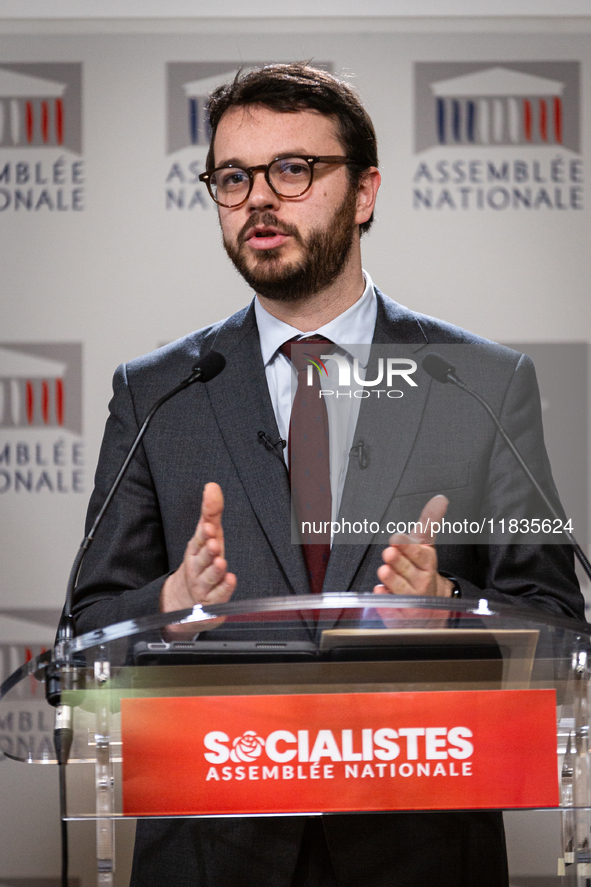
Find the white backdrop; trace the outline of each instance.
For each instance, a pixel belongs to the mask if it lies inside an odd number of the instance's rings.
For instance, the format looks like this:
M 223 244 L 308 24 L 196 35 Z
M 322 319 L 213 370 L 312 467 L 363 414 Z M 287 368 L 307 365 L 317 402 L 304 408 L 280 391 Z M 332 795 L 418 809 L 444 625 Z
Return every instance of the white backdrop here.
M 1 36 L 0 103 L 6 107 L 4 137 L 0 144 L 0 250 L 4 291 L 0 340 L 0 378 L 4 377 L 4 421 L 0 431 L 0 513 L 3 517 L 1 607 L 10 610 L 59 607 L 70 562 L 79 538 L 110 393 L 110 375 L 117 364 L 229 314 L 247 302 L 251 295 L 222 252 L 213 204 L 195 180 L 204 163 L 205 144 L 192 145 L 187 116 L 178 120 L 178 107 L 188 104 L 182 84 L 232 73 L 240 63 L 315 58 L 352 75 L 375 122 L 380 139 L 383 178 L 375 227 L 363 244 L 365 265 L 384 292 L 413 308 L 448 319 L 492 339 L 510 342 L 586 342 L 590 334 L 588 220 L 585 161 L 590 131 L 580 103 L 588 85 L 591 45 L 587 34 L 489 33 L 399 33 L 393 23 L 378 33 L 310 33 L 242 34 L 237 25 L 226 33 L 157 33 L 100 33 L 63 36 L 39 34 Z M 450 130 L 446 143 L 415 150 L 420 121 L 435 116 L 435 96 L 418 89 L 427 63 L 446 63 L 434 69 L 439 83 L 464 73 L 461 62 L 470 62 L 477 73 L 499 66 L 509 72 L 509 87 L 519 93 L 521 76 L 556 83 L 564 73 L 562 143 L 557 143 L 551 124 L 545 144 L 539 134 L 513 145 L 505 132 L 500 143 L 455 143 Z M 40 99 L 27 99 L 28 78 L 64 85 L 62 144 L 56 144 L 50 96 L 48 141 L 43 142 Z M 65 416 L 60 426 L 51 410 L 43 421 L 41 378 L 64 369 Z M 9 123 L 15 75 L 23 92 L 20 142 L 15 146 Z M 169 152 L 171 127 L 185 125 L 184 147 Z M 33 377 L 33 419 L 27 416 L 26 372 Z M 26 103 L 33 107 L 32 144 L 27 144 Z M 19 377 L 19 407 L 7 394 Z M 580 400 L 582 379 L 569 386 L 572 399 Z M 72 348 L 64 350 L 64 342 L 82 346 L 81 365 Z M 521 204 L 513 206 L 516 189 L 522 193 Z M 13 368 L 16 357 L 25 362 L 25 369 Z M 26 557 L 34 538 L 35 558 Z M 77 387 L 83 379 L 81 406 Z

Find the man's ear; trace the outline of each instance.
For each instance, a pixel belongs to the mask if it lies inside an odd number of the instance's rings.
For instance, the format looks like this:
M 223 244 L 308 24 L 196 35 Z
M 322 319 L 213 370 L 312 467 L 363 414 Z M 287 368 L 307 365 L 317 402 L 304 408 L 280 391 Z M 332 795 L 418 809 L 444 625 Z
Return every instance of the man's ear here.
M 379 171 L 376 167 L 370 167 L 363 172 L 358 183 L 357 200 L 357 210 L 355 220 L 356 224 L 361 225 L 369 220 L 374 210 L 378 191 L 381 183 L 381 175 Z

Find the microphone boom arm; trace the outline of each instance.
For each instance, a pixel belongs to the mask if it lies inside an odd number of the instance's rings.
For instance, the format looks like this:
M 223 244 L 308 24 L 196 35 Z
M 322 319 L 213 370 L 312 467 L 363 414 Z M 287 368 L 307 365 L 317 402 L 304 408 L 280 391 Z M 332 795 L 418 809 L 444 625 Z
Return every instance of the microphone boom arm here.
M 68 581 L 64 606 L 57 633 L 57 641 L 59 642 L 73 637 L 75 633 L 72 614 L 73 595 L 83 559 L 108 508 L 123 479 L 152 419 L 161 406 L 178 393 L 198 381 L 206 382 L 215 377 L 225 366 L 225 358 L 217 352 L 210 351 L 193 368 L 191 373 L 175 387 L 163 395 L 151 408 L 145 418 L 120 469 L 96 517 L 90 530 L 83 539 L 73 563 Z
M 456 376 L 454 367 L 438 354 L 432 353 L 425 356 L 422 365 L 426 372 L 433 378 L 443 383 L 450 382 L 477 400 L 489 415 L 512 454 L 534 488 L 540 496 L 553 517 L 563 523 L 563 517 L 558 512 L 531 471 L 498 418 L 490 406 L 482 396 Z M 591 564 L 573 534 L 563 526 L 562 531 L 572 548 L 588 578 L 591 580 Z

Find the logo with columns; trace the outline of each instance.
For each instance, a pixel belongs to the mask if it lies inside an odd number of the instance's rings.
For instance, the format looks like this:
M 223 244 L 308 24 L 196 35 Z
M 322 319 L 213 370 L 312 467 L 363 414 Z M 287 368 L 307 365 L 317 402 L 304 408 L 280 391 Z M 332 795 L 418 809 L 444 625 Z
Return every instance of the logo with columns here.
M 417 152 L 438 146 L 511 147 L 519 148 L 547 146 L 555 150 L 564 148 L 580 152 L 580 63 L 572 62 L 515 62 L 475 63 L 451 62 L 415 64 L 415 146 Z
M 31 64 L 4 64 L 0 66 L 0 148 L 49 148 L 68 149 L 76 153 L 81 153 L 81 63 L 35 63 Z
M 0 429 L 44 428 L 68 430 L 78 434 L 82 433 L 81 343 L 18 343 L 0 343 Z
M 167 66 L 167 153 L 170 154 L 188 147 L 208 148 L 210 138 L 210 130 L 207 109 L 209 95 L 217 87 L 224 83 L 229 83 L 240 73 L 247 73 L 270 63 L 269 61 L 246 61 L 241 62 L 170 62 Z M 315 66 L 332 71 L 332 62 L 314 62 Z

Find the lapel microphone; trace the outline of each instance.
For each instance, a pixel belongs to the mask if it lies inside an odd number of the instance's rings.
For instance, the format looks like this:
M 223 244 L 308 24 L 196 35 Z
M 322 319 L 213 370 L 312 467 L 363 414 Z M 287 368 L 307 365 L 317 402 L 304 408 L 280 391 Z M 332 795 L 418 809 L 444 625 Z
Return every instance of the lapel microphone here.
M 286 440 L 279 438 L 277 441 L 273 442 L 267 434 L 262 430 L 260 430 L 257 435 L 258 439 L 262 442 L 266 449 L 272 452 L 285 464 L 283 459 L 282 452 L 287 445 Z
M 368 469 L 369 463 L 369 458 L 366 447 L 363 440 L 359 440 L 359 442 L 350 449 L 349 457 L 357 458 L 359 467 L 362 470 Z

